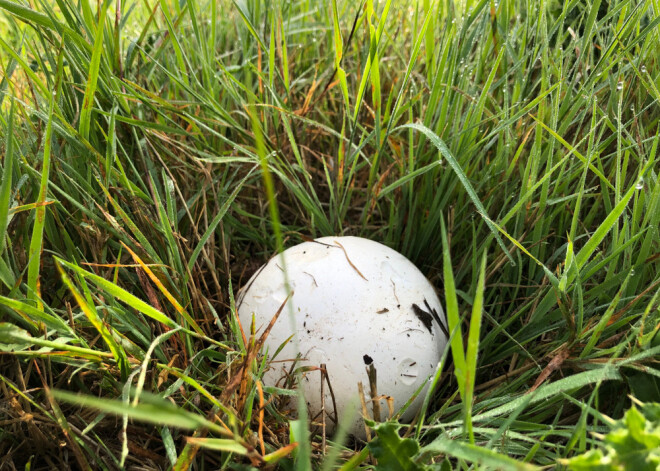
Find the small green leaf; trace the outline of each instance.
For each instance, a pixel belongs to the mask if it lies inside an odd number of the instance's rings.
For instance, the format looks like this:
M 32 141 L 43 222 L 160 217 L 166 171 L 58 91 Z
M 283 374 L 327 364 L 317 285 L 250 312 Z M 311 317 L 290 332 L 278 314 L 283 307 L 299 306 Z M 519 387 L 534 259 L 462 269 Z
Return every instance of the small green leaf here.
M 398 434 L 398 430 L 401 426 L 398 423 L 388 422 L 372 426 L 377 433 L 377 437 L 369 443 L 369 448 L 378 462 L 377 469 L 381 471 L 420 471 L 425 469 L 426 467 L 417 463 L 413 459 L 419 451 L 419 443 L 413 439 L 409 438 L 402 439 Z

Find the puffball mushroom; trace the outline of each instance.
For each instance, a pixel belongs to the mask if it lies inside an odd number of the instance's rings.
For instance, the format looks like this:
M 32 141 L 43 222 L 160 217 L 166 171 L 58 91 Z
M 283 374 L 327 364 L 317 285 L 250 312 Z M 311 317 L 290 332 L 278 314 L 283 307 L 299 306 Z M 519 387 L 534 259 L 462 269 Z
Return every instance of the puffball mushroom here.
M 325 237 L 291 247 L 272 259 L 251 277 L 238 296 L 238 314 L 242 325 L 246 330 L 254 318 L 257 336 L 265 330 L 278 310 L 293 291 L 264 343 L 271 356 L 286 342 L 263 378 L 265 384 L 282 387 L 298 354 L 302 355 L 295 367 L 325 365 L 332 393 L 326 382 L 322 390 L 322 375 L 318 369 L 309 368 L 302 374 L 301 385 L 311 419 L 316 424 L 322 423 L 321 412 L 325 413 L 326 432 L 330 433 L 336 427 L 334 406 L 339 419 L 352 409 L 356 412 L 348 424 L 349 433 L 359 438 L 366 437 L 357 384 L 362 383 L 367 410 L 372 419 L 373 407 L 367 370 L 372 364 L 376 371 L 378 396 L 391 396 L 395 413 L 422 387 L 420 392 L 402 416 L 402 421 L 411 420 L 423 401 L 424 395 L 447 342 L 445 316 L 434 288 L 422 273 L 403 255 L 380 243 L 357 237 Z M 387 399 L 379 399 L 381 421 L 388 418 Z M 285 287 L 285 268 L 290 291 Z M 289 338 L 296 333 L 298 353 L 295 339 Z

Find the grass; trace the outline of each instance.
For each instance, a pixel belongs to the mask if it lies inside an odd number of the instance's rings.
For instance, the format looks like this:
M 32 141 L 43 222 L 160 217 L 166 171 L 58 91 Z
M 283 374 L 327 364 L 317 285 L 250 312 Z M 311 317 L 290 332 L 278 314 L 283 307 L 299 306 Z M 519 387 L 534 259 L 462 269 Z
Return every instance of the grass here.
M 632 403 L 660 402 L 660 269 L 660 189 L 658 155 L 660 120 L 660 4 L 657 0 L 531 1 L 522 0 L 359 2 L 298 0 L 291 2 L 198 1 L 96 2 L 0 0 L 0 333 L 0 469 L 247 469 L 251 466 L 359 469 L 530 469 L 578 465 L 612 450 L 609 429 L 641 416 Z M 286 392 L 260 384 L 265 362 L 257 353 L 261 342 L 242 332 L 235 315 L 233 293 L 276 251 L 314 236 L 358 235 L 383 242 L 410 257 L 440 291 L 452 331 L 451 366 L 444 359 L 422 413 L 413 425 L 373 424 L 376 437 L 369 445 L 336 440 L 328 444 L 286 413 Z

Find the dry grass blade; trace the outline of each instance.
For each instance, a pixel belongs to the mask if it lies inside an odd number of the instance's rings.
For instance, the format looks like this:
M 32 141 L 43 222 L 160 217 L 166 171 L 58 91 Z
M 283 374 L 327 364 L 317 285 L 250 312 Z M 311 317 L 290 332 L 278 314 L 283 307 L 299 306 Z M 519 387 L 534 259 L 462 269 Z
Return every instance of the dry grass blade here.
M 247 350 L 245 354 L 241 366 L 236 374 L 234 374 L 224 389 L 220 399 L 221 403 L 228 403 L 231 398 L 239 387 L 246 384 L 252 362 L 254 361 L 261 350 L 268 335 L 277 321 L 285 306 L 293 294 L 293 292 L 290 292 L 270 321 L 269 324 L 256 342 L 246 345 Z M 246 397 L 242 396 L 237 399 L 238 406 L 237 409 L 241 409 Z
M 368 281 L 367 279 L 359 270 L 353 263 L 350 259 L 346 250 L 341 243 L 336 240 L 333 242 L 338 245 L 337 246 L 341 248 L 344 253 L 345 256 L 347 261 L 351 267 L 355 270 L 358 275 L 366 281 Z

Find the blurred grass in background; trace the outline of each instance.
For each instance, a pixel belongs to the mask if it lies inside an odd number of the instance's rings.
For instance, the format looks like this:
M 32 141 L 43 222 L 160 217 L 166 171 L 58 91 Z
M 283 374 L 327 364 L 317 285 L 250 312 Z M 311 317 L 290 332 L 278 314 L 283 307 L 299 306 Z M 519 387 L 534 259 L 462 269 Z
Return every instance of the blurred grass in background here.
M 636 400 L 660 402 L 659 259 L 660 188 L 657 162 L 660 119 L 660 2 L 656 0 L 411 2 L 267 1 L 16 2 L 0 0 L 0 322 L 0 466 L 161 469 L 237 468 L 278 462 L 283 469 L 328 466 L 386 466 L 396 457 L 405 469 L 466 468 L 473 462 L 500 469 L 547 466 L 599 446 L 604 433 Z M 254 341 L 243 337 L 233 314 L 233 293 L 278 247 L 325 235 L 357 235 L 380 241 L 407 255 L 444 294 L 448 312 L 468 341 L 468 374 L 477 383 L 458 394 L 459 372 L 442 371 L 426 412 L 403 442 L 390 423 L 376 427 L 378 437 L 370 446 L 336 444 L 326 459 L 320 436 L 305 438 L 304 423 L 287 421 L 284 391 L 262 386 Z M 483 291 L 477 289 L 482 253 L 486 256 Z M 468 326 L 474 315 L 484 318 L 468 335 Z M 453 347 L 454 364 L 464 353 Z

